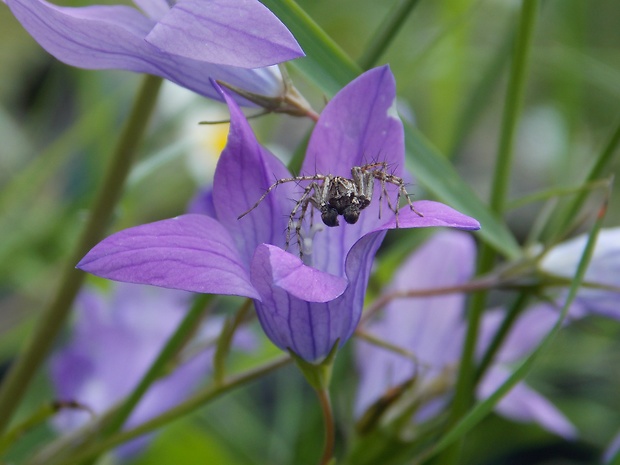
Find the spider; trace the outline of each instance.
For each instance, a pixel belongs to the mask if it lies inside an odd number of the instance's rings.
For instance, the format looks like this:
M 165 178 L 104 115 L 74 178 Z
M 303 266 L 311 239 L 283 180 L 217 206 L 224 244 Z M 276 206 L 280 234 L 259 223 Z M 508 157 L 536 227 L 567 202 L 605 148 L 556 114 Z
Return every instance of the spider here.
M 405 184 L 403 179 L 387 172 L 388 165 L 385 161 L 351 167 L 351 178 L 339 176 L 319 174 L 301 176 L 279 179 L 271 185 L 252 207 L 237 218 L 240 219 L 252 211 L 279 185 L 290 182 L 311 181 L 302 194 L 290 214 L 286 234 L 285 248 L 288 249 L 293 228 L 300 248 L 300 257 L 303 256 L 301 236 L 301 229 L 303 220 L 310 205 L 316 208 L 321 214 L 322 222 L 329 227 L 339 226 L 338 216 L 342 216 L 347 224 L 354 224 L 358 221 L 361 211 L 370 205 L 372 200 L 375 178 L 381 182 L 379 217 L 381 217 L 382 198 L 385 195 L 389 209 L 395 214 L 397 228 L 399 205 L 401 197 L 405 197 L 411 210 L 421 217 L 424 216 L 415 209 L 405 188 Z M 386 189 L 386 182 L 398 186 L 397 203 L 393 206 Z M 299 219 L 295 219 L 299 211 Z M 313 214 L 311 209 L 311 223 Z

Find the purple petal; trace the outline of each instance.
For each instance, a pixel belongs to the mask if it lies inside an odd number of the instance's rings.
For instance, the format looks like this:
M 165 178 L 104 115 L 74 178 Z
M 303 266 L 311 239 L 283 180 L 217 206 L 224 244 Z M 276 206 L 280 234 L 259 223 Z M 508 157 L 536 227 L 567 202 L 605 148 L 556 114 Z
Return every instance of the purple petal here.
M 52 362 L 52 382 L 60 398 L 74 400 L 88 406 L 97 414 L 101 414 L 129 393 L 152 363 L 166 340 L 180 323 L 186 311 L 189 301 L 187 293 L 144 286 L 120 284 L 112 286 L 112 294 L 105 296 L 88 288 L 80 293 L 73 334 L 66 346 L 54 355 Z M 145 421 L 179 403 L 194 388 L 210 367 L 212 354 L 204 352 L 178 368 L 168 376 L 156 382 L 140 402 L 128 421 L 127 426 L 132 427 Z M 84 424 L 91 417 L 85 412 L 63 411 L 54 420 L 55 426 L 62 431 L 68 431 Z M 132 441 L 116 451 L 121 455 L 135 453 L 146 444 L 145 437 L 137 441 Z
M 274 244 L 284 247 L 288 216 L 292 208 L 290 198 L 296 198 L 295 183 L 282 184 L 265 198 L 257 207 L 241 219 L 237 218 L 252 207 L 276 180 L 290 177 L 288 170 L 276 157 L 260 146 L 244 115 L 228 93 L 223 90 L 223 95 L 230 108 L 231 121 L 227 145 L 219 159 L 214 178 L 213 197 L 218 220 L 228 230 L 235 240 L 244 262 L 249 264 L 257 246 L 262 243 Z
M 391 302 L 385 309 L 382 317 L 372 321 L 366 328 L 368 332 L 381 339 L 412 352 L 418 359 L 418 363 L 404 356 L 364 342 L 356 344 L 356 357 L 361 377 L 356 402 L 356 413 L 360 414 L 389 389 L 400 384 L 422 369 L 425 375 L 423 381 L 432 382 L 432 378 L 458 362 L 464 332 L 463 315 L 465 296 L 462 292 L 428 297 L 398 299 Z M 473 274 L 475 259 L 475 244 L 470 235 L 455 231 L 443 231 L 436 234 L 408 258 L 397 271 L 392 285 L 386 292 L 418 290 L 458 285 L 467 282 Z
M 497 356 L 499 362 L 513 362 L 521 359 L 535 348 L 556 323 L 559 317 L 558 309 L 548 304 L 539 304 L 527 309 L 519 318 L 513 326 L 508 336 L 504 342 Z M 487 311 L 483 318 L 480 338 L 478 344 L 478 350 L 480 354 L 484 352 L 498 329 L 506 314 L 504 311 Z
M 533 422 L 537 423 L 547 430 L 567 439 L 573 439 L 578 435 L 575 428 L 558 409 L 540 394 L 521 382 L 516 385 L 496 406 L 495 410 L 502 415 L 513 420 L 521 422 Z M 492 367 L 479 385 L 477 394 L 480 399 L 484 399 L 490 396 L 509 376 L 508 371 L 499 367 Z
M 379 161 L 386 161 L 395 175 L 401 176 L 404 166 L 404 134 L 402 124 L 394 108 L 396 95 L 394 78 L 388 66 L 383 66 L 366 72 L 343 88 L 327 105 L 323 111 L 311 137 L 302 170 L 302 174 L 330 174 L 350 177 L 352 167 Z
M 251 284 L 248 273 L 226 229 L 215 220 L 207 216 L 190 214 L 124 230 L 112 235 L 95 246 L 80 262 L 77 267 L 95 275 L 118 281 L 151 285 L 195 292 L 244 296 L 254 298 L 260 298 Z
M 210 76 L 256 93 L 275 96 L 281 93 L 281 78 L 263 69 L 252 70 L 216 65 L 208 62 L 193 60 L 163 52 L 143 40 L 155 24 L 154 20 L 147 18 L 135 9 L 124 6 L 94 6 L 79 8 L 60 7 L 41 0 L 7 0 L 7 5 L 22 25 L 45 50 L 64 63 L 86 69 L 121 69 L 160 76 L 210 98 L 220 98 L 209 81 Z
M 351 168 L 375 162 L 386 162 L 390 173 L 401 176 L 404 164 L 404 136 L 402 124 L 394 109 L 395 96 L 395 80 L 388 66 L 384 66 L 366 72 L 343 88 L 325 107 L 311 136 L 301 173 L 305 175 L 336 175 L 351 178 Z M 385 199 L 380 203 L 381 191 L 380 182 L 375 182 L 373 202 L 362 212 L 357 224 L 325 229 L 314 236 L 313 266 L 332 274 L 343 275 L 346 254 L 356 241 L 365 234 L 375 229 L 390 216 Z M 387 184 L 390 199 L 396 199 L 394 184 Z M 383 210 L 383 221 L 380 218 L 379 210 Z
M 585 282 L 600 285 L 609 286 L 609 289 L 583 287 L 579 290 L 575 304 L 589 312 L 620 320 L 620 307 L 618 303 L 620 296 L 620 228 L 609 228 L 601 230 L 598 236 L 591 260 L 585 275 Z M 544 271 L 568 278 L 572 278 L 576 273 L 581 256 L 588 240 L 588 235 L 581 235 L 554 247 L 542 258 L 540 266 Z M 571 314 L 578 313 L 578 309 L 571 307 Z
M 186 209 L 187 213 L 201 214 L 216 218 L 216 214 L 215 207 L 213 203 L 213 190 L 210 188 L 203 188 L 198 191 L 190 201 Z
M 261 295 L 261 302 L 255 302 L 260 322 L 268 337 L 279 347 L 284 350 L 290 349 L 307 361 L 319 361 L 327 355 L 337 341 L 342 345 L 351 337 L 360 318 L 370 270 L 374 256 L 384 236 L 382 232 L 366 235 L 360 240 L 347 259 L 346 268 L 349 284 L 343 294 L 333 300 L 322 303 L 303 300 L 274 284 L 263 270 L 252 275 L 254 284 Z M 295 292 L 299 294 L 304 286 L 312 286 L 312 281 L 300 281 Z M 279 261 L 273 260 L 270 265 L 280 266 Z M 339 278 L 332 276 L 336 283 L 342 283 Z M 324 298 L 330 297 L 326 292 Z M 281 273 L 276 269 L 275 274 Z
M 399 228 L 448 227 L 466 230 L 476 230 L 480 229 L 480 225 L 477 220 L 461 213 L 446 205 L 438 202 L 423 200 L 413 203 L 416 210 L 424 216 L 420 216 L 414 212 L 407 206 L 401 207 L 399 211 L 398 224 Z M 390 229 L 396 229 L 396 218 L 393 214 L 390 219 L 379 228 L 379 230 Z
M 335 299 L 345 291 L 348 283 L 346 279 L 328 274 L 311 267 L 304 265 L 301 259 L 275 246 L 263 244 L 257 248 L 252 261 L 251 276 L 255 287 L 260 290 L 265 285 L 277 287 L 287 292 L 293 297 L 310 302 L 326 302 Z
M 608 464 L 614 463 L 610 461 L 615 458 L 618 458 L 618 454 L 620 453 L 620 431 L 615 436 L 607 447 L 603 455 L 603 461 L 605 464 L 610 463 Z
M 166 0 L 133 0 L 136 5 L 151 19 L 155 21 L 159 21 L 170 9 L 170 7 Z
M 248 68 L 257 68 L 275 64 L 303 56 L 303 52 L 288 29 L 265 7 L 257 0 L 179 0 L 157 24 L 147 36 L 146 41 L 168 53 L 210 63 Z

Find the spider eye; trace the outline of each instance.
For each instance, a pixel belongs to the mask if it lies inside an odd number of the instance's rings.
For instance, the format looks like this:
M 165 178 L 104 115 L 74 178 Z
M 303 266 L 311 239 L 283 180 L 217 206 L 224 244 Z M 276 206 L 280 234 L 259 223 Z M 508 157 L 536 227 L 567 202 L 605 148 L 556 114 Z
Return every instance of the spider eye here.
M 348 224 L 354 224 L 358 221 L 360 213 L 358 208 L 354 208 L 353 206 L 346 208 L 343 213 L 343 216 L 345 220 Z
M 327 205 L 323 207 L 321 216 L 323 223 L 329 227 L 334 227 L 339 225 L 338 218 L 338 211 L 334 208 Z

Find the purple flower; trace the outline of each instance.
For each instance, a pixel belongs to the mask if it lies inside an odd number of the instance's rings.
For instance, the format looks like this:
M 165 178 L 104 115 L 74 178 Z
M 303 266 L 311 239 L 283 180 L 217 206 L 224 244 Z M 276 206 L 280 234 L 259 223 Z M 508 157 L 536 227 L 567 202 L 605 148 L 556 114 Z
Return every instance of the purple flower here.
M 276 179 L 290 178 L 291 174 L 279 160 L 258 143 L 247 121 L 233 100 L 224 92 L 231 114 L 231 125 L 228 142 L 215 171 L 210 215 L 190 214 L 121 231 L 102 241 L 78 264 L 78 268 L 111 279 L 207 293 L 240 295 L 254 299 L 260 321 L 268 337 L 281 349 L 290 349 L 306 360 L 315 362 L 328 354 L 338 339 L 342 345 L 352 334 L 359 320 L 373 258 L 387 231 L 396 227 L 395 216 L 384 204 L 383 217 L 379 217 L 380 182 L 375 183 L 374 201 L 362 212 L 358 222 L 331 228 L 305 225 L 303 229 L 305 256 L 302 262 L 296 243 L 284 251 L 289 216 L 307 183 L 284 183 L 270 193 L 260 205 L 239 221 L 238 216 L 249 209 Z M 351 177 L 351 168 L 380 158 L 388 163 L 396 176 L 401 176 L 404 163 L 403 127 L 392 109 L 395 99 L 395 83 L 388 66 L 368 71 L 344 88 L 324 109 L 310 140 L 301 174 L 323 173 Z M 399 228 L 440 226 L 479 229 L 478 222 L 440 203 L 421 200 L 414 205 L 423 218 L 404 206 L 399 213 Z M 394 198 L 395 189 L 387 189 Z
M 620 228 L 602 229 L 598 235 L 593 254 L 584 278 L 584 283 L 597 287 L 582 287 L 579 291 L 571 310 L 572 316 L 582 316 L 588 313 L 598 314 L 612 318 L 620 319 L 620 307 L 618 303 L 620 296 Z M 580 235 L 550 249 L 544 256 L 539 267 L 545 272 L 571 279 L 575 276 L 577 268 L 588 239 L 588 235 Z
M 131 392 L 155 359 L 163 345 L 181 321 L 189 305 L 189 295 L 184 292 L 119 283 L 108 296 L 94 290 L 83 290 L 77 299 L 76 318 L 73 333 L 67 344 L 55 354 L 51 361 L 51 375 L 58 399 L 76 401 L 88 407 L 97 414 L 101 414 L 120 401 Z M 143 398 L 128 420 L 127 425 L 133 427 L 178 404 L 205 378 L 211 366 L 212 350 L 203 350 L 166 377 L 156 382 Z M 88 413 L 81 411 L 63 411 L 55 419 L 55 427 L 65 433 L 85 424 L 91 418 Z M 219 331 L 218 325 L 206 325 L 199 336 L 199 340 L 205 340 Z M 139 440 L 122 447 L 121 454 L 134 453 L 144 444 L 144 440 Z
M 423 402 L 416 415 L 416 421 L 424 421 L 445 407 L 449 393 L 453 387 L 466 329 L 464 318 L 465 295 L 460 292 L 429 297 L 407 298 L 394 300 L 387 305 L 381 317 L 370 322 L 365 329 L 373 336 L 404 349 L 414 356 L 410 358 L 386 348 L 360 341 L 355 349 L 361 378 L 356 403 L 356 413 L 360 415 L 391 388 L 401 385 L 416 376 L 412 389 L 417 402 Z M 475 259 L 475 244 L 469 235 L 454 231 L 445 231 L 435 235 L 406 260 L 396 274 L 391 288 L 386 292 L 419 290 L 464 285 L 473 275 Z M 551 306 L 541 305 L 527 311 L 517 323 L 478 388 L 477 395 L 482 400 L 494 392 L 510 373 L 508 366 L 526 355 L 552 327 L 559 315 Z M 575 429 L 548 400 L 522 382 L 515 386 L 496 406 L 496 412 L 517 421 L 536 422 L 548 430 L 564 437 L 575 437 Z M 478 348 L 481 354 L 503 319 L 504 313 L 499 310 L 486 312 Z
M 218 79 L 254 93 L 276 97 L 282 93 L 282 77 L 277 69 L 248 69 L 264 67 L 302 56 L 303 52 L 288 30 L 269 10 L 256 0 L 180 0 L 171 6 L 164 0 L 135 0 L 141 11 L 124 5 L 100 5 L 78 8 L 60 7 L 41 0 L 4 0 L 18 20 L 40 45 L 56 58 L 70 65 L 88 69 L 120 69 L 160 76 L 205 96 L 219 98 L 208 78 Z

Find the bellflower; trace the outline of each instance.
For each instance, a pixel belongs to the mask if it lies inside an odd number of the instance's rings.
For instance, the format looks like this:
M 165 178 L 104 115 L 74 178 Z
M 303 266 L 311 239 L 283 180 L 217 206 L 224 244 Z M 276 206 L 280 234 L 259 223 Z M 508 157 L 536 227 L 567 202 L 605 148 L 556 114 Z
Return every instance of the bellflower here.
M 582 287 L 579 291 L 571 309 L 571 314 L 583 313 L 593 313 L 620 320 L 620 307 L 618 303 L 620 296 L 620 228 L 601 229 L 598 235 L 592 257 L 584 278 L 584 282 L 598 287 Z M 549 250 L 543 257 L 540 263 L 540 268 L 545 272 L 571 279 L 575 276 L 580 259 L 589 237 L 584 234 L 557 245 Z
M 360 415 L 390 389 L 415 378 L 412 388 L 414 398 L 421 404 L 415 417 L 417 421 L 424 421 L 445 407 L 448 393 L 452 390 L 466 331 L 464 318 L 465 298 L 464 293 L 450 293 L 427 297 L 395 299 L 387 305 L 380 319 L 373 320 L 364 328 L 372 335 L 409 352 L 412 358 L 361 340 L 355 348 L 361 378 L 356 403 L 356 413 Z M 475 244 L 469 235 L 454 231 L 445 231 L 435 235 L 406 260 L 396 274 L 391 288 L 386 292 L 408 291 L 464 285 L 473 275 L 475 259 Z M 526 316 L 518 321 L 495 361 L 481 381 L 477 393 L 480 399 L 488 397 L 509 375 L 508 364 L 525 356 L 551 328 L 558 314 L 546 305 L 527 311 Z M 567 438 L 575 436 L 575 429 L 557 409 L 540 394 L 521 381 L 496 406 L 497 412 L 513 420 L 538 423 L 546 429 Z M 484 319 L 478 348 L 480 353 L 487 346 L 503 317 L 503 311 L 489 311 Z
M 95 246 L 78 264 L 78 268 L 109 279 L 208 293 L 236 295 L 252 298 L 264 331 L 279 348 L 294 352 L 307 361 L 318 361 L 327 355 L 338 340 L 342 345 L 352 334 L 359 320 L 373 258 L 387 231 L 396 227 L 396 217 L 384 204 L 381 218 L 379 214 L 380 182 L 376 183 L 373 202 L 363 211 L 357 223 L 331 227 L 304 228 L 304 262 L 300 259 L 297 245 L 293 244 L 285 251 L 286 232 L 290 214 L 307 183 L 286 182 L 269 194 L 261 204 L 242 219 L 237 218 L 252 206 L 276 179 L 290 178 L 291 174 L 278 159 L 258 143 L 247 121 L 234 101 L 222 90 L 230 109 L 231 121 L 228 143 L 221 156 L 215 173 L 209 214 L 189 214 L 120 231 Z M 399 177 L 404 166 L 404 137 L 402 125 L 394 111 L 395 83 L 388 66 L 368 71 L 341 90 L 325 107 L 311 137 L 301 174 L 327 173 L 350 177 L 352 168 L 382 158 Z M 420 200 L 414 204 L 423 217 L 405 207 L 399 209 L 399 228 L 443 226 L 478 230 L 478 222 L 440 203 Z
M 135 0 L 138 9 L 122 5 L 100 5 L 76 8 L 56 6 L 43 0 L 4 0 L 20 23 L 45 50 L 64 63 L 85 69 L 119 69 L 159 76 L 210 98 L 220 97 L 210 83 L 209 78 L 217 79 L 253 93 L 275 97 L 283 92 L 282 77 L 277 67 L 264 67 L 302 56 L 303 52 L 286 27 L 265 7 L 258 0 L 181 0 L 169 3 L 164 0 Z
M 53 357 L 51 363 L 51 377 L 58 399 L 76 401 L 88 407 L 96 414 L 101 414 L 117 403 L 131 392 L 150 366 L 169 337 L 181 321 L 189 305 L 189 295 L 185 292 L 118 283 L 108 295 L 92 289 L 83 290 L 78 297 L 74 329 L 70 339 Z M 154 384 L 140 402 L 128 420 L 127 427 L 134 427 L 181 402 L 207 374 L 211 366 L 212 351 L 204 350 Z M 91 417 L 84 411 L 63 411 L 55 419 L 55 427 L 65 433 L 85 424 Z M 215 336 L 218 330 L 217 325 L 206 325 L 199 335 L 200 341 Z M 140 439 L 120 448 L 124 454 L 135 452 L 145 443 Z

